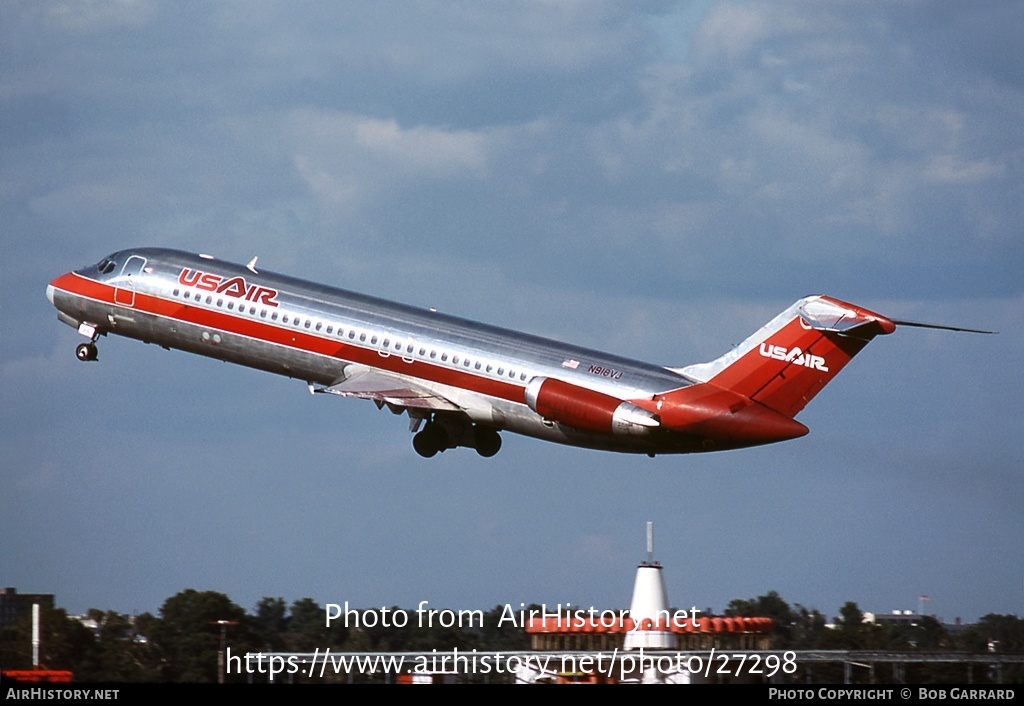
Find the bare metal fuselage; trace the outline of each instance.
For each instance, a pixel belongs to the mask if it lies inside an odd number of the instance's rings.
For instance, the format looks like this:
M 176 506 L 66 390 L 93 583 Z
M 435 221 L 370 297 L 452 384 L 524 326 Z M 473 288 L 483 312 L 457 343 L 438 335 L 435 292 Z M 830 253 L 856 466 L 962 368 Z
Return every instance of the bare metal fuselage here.
M 264 271 L 203 256 L 168 249 L 146 248 L 119 251 L 93 266 L 60 275 L 46 290 L 61 319 L 91 339 L 77 348 L 80 360 L 95 360 L 97 337 L 113 333 L 303 380 L 312 391 L 363 398 L 410 417 L 416 451 L 425 456 L 466 445 L 489 457 L 501 447 L 500 430 L 556 442 L 598 449 L 654 455 L 740 448 L 800 437 L 808 430 L 793 418 L 873 337 L 895 331 L 894 320 L 827 296 L 806 297 L 793 304 L 736 347 L 716 360 L 681 368 L 667 368 Z
M 593 434 L 544 419 L 524 403 L 525 388 L 532 379 L 551 377 L 625 399 L 653 397 L 657 393 L 693 384 L 688 378 L 662 367 L 319 284 L 188 253 L 164 249 L 148 248 L 118 252 L 103 260 L 116 265 L 102 273 L 98 264 L 56 278 L 47 291 L 62 320 L 78 329 L 83 322 L 105 332 L 296 378 L 326 390 L 344 379 L 352 367 L 376 369 L 435 393 L 458 409 L 434 409 L 433 415 L 463 417 L 464 422 L 579 446 L 642 453 L 688 452 L 702 442 L 684 434 L 673 440 L 660 433 L 620 435 Z M 420 407 L 409 407 L 414 418 Z

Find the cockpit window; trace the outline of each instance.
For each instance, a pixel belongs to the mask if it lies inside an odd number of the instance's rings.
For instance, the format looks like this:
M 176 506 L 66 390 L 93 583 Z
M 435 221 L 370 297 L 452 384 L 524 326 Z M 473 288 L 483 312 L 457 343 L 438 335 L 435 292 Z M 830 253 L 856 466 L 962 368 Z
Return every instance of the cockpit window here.
M 104 258 L 97 266 L 97 268 L 100 274 L 108 274 L 114 271 L 118 265 L 113 261 L 108 258 Z

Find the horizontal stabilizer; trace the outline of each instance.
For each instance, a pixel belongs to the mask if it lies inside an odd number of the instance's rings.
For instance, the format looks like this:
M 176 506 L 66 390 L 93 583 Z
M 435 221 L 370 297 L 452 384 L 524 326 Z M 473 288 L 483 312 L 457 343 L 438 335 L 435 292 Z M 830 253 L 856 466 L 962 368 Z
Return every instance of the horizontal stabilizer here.
M 868 338 L 881 334 L 892 333 L 895 329 L 894 322 L 880 315 L 829 297 L 816 297 L 803 300 L 795 307 L 806 328 Z

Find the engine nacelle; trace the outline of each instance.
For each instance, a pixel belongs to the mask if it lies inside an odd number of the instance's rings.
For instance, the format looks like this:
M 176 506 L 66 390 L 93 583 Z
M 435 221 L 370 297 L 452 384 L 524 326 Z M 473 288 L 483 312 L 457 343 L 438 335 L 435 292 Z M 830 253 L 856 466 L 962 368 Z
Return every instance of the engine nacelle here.
M 599 392 L 552 378 L 537 377 L 532 379 L 525 389 L 525 402 L 531 409 L 544 418 L 582 430 L 601 433 L 624 434 L 644 434 L 661 423 L 657 415 L 630 402 Z

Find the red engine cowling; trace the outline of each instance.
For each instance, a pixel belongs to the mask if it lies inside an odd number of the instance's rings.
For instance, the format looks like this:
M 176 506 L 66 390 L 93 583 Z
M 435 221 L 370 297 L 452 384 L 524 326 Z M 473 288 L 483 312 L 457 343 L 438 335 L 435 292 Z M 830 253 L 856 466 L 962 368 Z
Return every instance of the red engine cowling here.
M 528 384 L 525 391 L 525 402 L 534 411 L 544 418 L 582 430 L 601 433 L 624 434 L 642 434 L 659 425 L 660 421 L 657 415 L 630 402 L 596 391 L 552 378 L 536 377 Z

